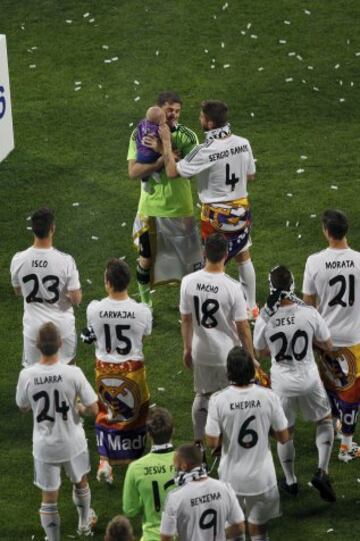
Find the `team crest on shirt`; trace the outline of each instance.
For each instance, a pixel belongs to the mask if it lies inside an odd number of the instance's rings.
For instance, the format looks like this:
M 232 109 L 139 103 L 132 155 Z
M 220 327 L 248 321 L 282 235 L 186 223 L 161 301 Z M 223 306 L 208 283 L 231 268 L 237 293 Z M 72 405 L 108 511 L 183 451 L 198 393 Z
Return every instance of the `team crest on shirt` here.
M 100 377 L 97 382 L 99 398 L 108 412 L 108 422 L 117 422 L 130 423 L 138 417 L 141 401 L 140 392 L 137 383 L 130 379 L 123 376 L 112 375 Z
M 353 384 L 356 378 L 356 356 L 347 348 L 341 348 L 340 350 L 334 351 L 329 354 L 324 353 L 320 355 L 319 367 L 322 379 L 326 388 L 330 390 L 339 391 L 344 391 L 350 388 Z

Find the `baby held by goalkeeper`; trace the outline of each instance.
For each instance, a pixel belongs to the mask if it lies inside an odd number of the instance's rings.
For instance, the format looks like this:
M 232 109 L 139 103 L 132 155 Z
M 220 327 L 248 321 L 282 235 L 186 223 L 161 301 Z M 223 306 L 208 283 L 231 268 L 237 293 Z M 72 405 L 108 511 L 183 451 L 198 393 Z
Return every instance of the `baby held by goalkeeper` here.
M 160 156 L 160 154 L 143 143 L 144 137 L 149 136 L 156 137 L 160 142 L 159 133 L 159 126 L 167 121 L 164 111 L 159 106 L 151 106 L 146 112 L 146 117 L 139 122 L 136 133 L 136 141 L 137 155 L 136 160 L 138 163 L 145 164 L 154 163 Z M 144 190 L 148 191 L 148 187 L 147 182 L 150 177 L 142 178 Z

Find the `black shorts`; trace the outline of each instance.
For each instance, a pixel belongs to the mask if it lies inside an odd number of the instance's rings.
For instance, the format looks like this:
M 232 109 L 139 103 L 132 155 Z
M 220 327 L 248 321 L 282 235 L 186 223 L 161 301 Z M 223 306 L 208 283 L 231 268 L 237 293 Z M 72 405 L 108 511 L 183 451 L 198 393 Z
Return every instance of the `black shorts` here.
M 150 232 L 146 231 L 140 235 L 139 238 L 139 255 L 145 258 L 150 258 L 151 256 L 150 238 L 149 233 Z

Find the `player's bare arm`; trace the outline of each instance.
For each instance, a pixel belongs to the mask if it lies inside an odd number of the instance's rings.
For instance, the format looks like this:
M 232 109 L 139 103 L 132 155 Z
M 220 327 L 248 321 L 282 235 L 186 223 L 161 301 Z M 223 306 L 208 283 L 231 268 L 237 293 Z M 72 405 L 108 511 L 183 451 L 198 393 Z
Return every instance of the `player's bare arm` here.
M 181 330 L 183 341 L 184 352 L 183 353 L 183 361 L 186 368 L 192 369 L 192 338 L 193 334 L 192 321 L 192 314 L 181 314 Z
M 289 428 L 280 431 L 276 431 L 271 428 L 270 431 L 270 435 L 277 441 L 282 444 L 283 444 L 290 440 L 290 433 L 288 429 Z
M 95 417 L 98 413 L 98 403 L 96 402 L 87 406 L 86 406 L 80 402 L 77 404 L 77 408 L 79 415 L 83 417 L 88 416 L 93 416 Z
M 68 295 L 67 295 L 72 305 L 79 306 L 82 300 L 82 291 L 83 290 L 79 289 L 77 290 L 68 291 Z
M 312 306 L 316 308 L 316 295 L 313 295 L 303 294 L 303 299 L 305 303 L 306 304 Z
M 209 448 L 214 449 L 215 449 L 221 445 L 221 436 L 215 436 L 207 435 L 206 433 L 206 441 Z
M 329 340 L 324 341 L 320 341 L 314 340 L 313 344 L 315 348 L 319 348 L 327 352 L 333 351 L 332 350 L 333 348 L 333 344 L 331 338 L 327 339 Z
M 22 296 L 21 287 L 14 287 L 14 292 L 16 296 Z
M 171 134 L 168 125 L 161 125 L 159 128 L 159 134 L 162 142 L 163 148 L 163 154 L 164 162 L 166 173 L 169 178 L 174 178 L 178 176 L 178 171 L 177 171 L 175 158 L 172 150 L 171 139 Z
M 160 536 L 160 541 L 172 541 L 174 539 L 173 536 L 170 536 L 162 534 Z
M 231 539 L 236 538 L 244 533 L 245 529 L 245 522 L 241 522 L 241 523 L 232 524 L 232 525 L 227 528 L 226 528 L 225 532 L 226 536 L 227 539 Z
M 250 327 L 248 320 L 244 320 L 242 321 L 237 321 L 235 322 L 239 338 L 241 342 L 244 349 L 246 349 L 253 359 L 255 367 L 258 368 L 259 364 L 255 357 L 255 353 L 253 348 L 252 337 Z
M 131 179 L 137 179 L 148 176 L 157 171 L 161 170 L 164 165 L 164 159 L 161 155 L 154 163 L 148 164 L 142 164 L 135 161 L 137 160 L 128 160 L 128 174 Z
M 255 174 L 248 174 L 247 177 L 247 181 L 251 181 L 255 180 L 256 176 Z
M 255 350 L 256 354 L 257 357 L 260 358 L 270 357 L 271 356 L 270 351 L 268 348 L 266 348 L 259 350 L 257 349 Z

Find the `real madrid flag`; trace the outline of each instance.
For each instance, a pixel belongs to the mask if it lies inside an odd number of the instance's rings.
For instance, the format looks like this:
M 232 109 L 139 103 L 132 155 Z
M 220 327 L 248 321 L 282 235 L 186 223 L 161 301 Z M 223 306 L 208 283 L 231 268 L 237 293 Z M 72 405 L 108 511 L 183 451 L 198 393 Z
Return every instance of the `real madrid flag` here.
M 14 143 L 11 104 L 8 67 L 6 41 L 6 36 L 0 34 L 0 162 L 4 160 L 9 153 L 14 149 Z

